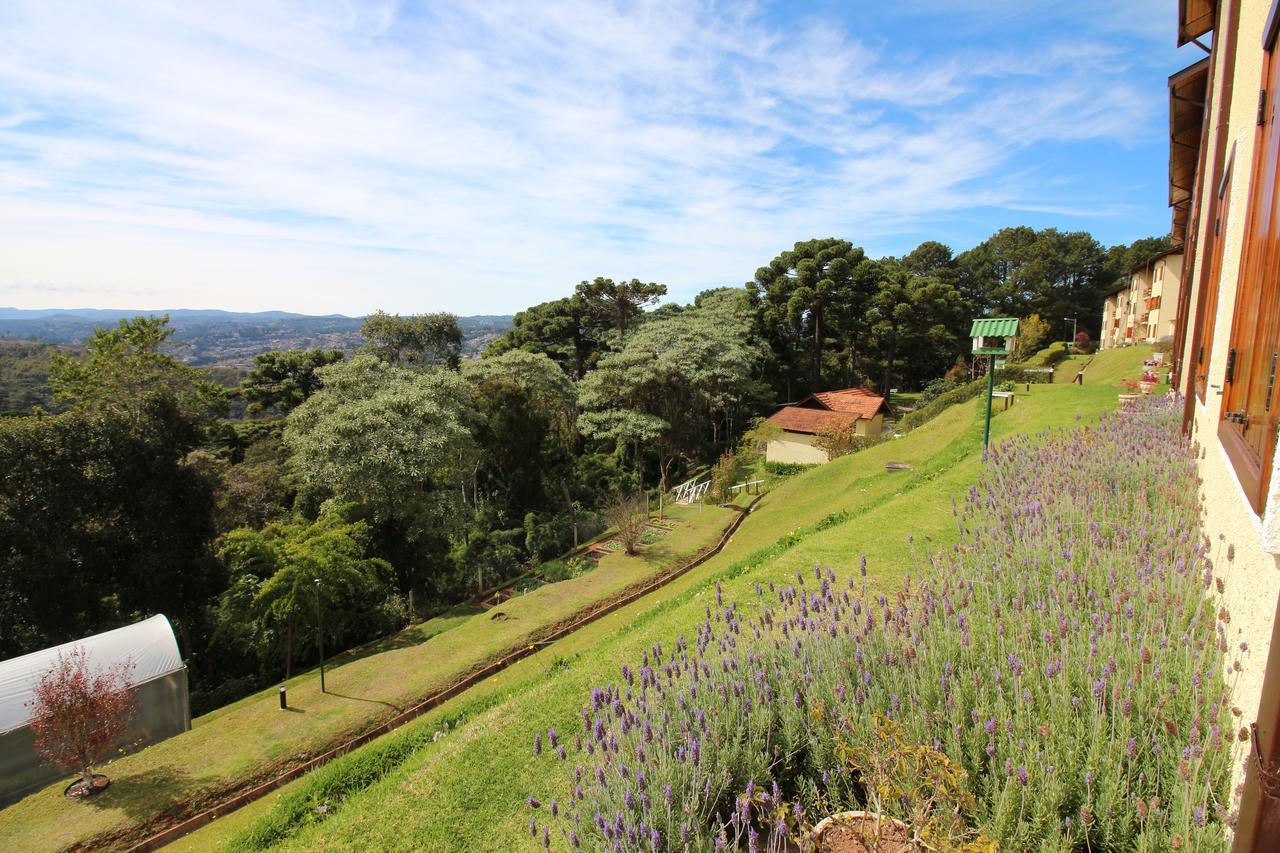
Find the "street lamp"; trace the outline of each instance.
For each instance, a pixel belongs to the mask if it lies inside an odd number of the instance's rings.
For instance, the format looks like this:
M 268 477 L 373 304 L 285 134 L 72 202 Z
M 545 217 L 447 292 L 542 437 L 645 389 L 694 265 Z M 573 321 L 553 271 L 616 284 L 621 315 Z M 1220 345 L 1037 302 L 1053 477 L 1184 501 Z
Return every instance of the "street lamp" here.
M 1077 317 L 1064 317 L 1063 320 L 1066 321 L 1071 321 L 1073 325 L 1072 329 L 1072 333 L 1071 337 L 1070 342 L 1073 346 L 1077 332 Z
M 320 581 L 317 577 L 314 581 L 317 621 L 317 640 L 320 662 L 320 676 L 321 692 L 326 693 L 325 680 L 323 638 L 322 616 L 320 594 Z
M 994 389 L 994 374 L 997 356 L 1009 356 L 1015 349 L 1019 321 L 1015 318 L 986 318 L 974 320 L 971 328 L 972 348 L 973 355 L 985 355 L 989 357 L 988 384 L 984 433 L 984 455 L 989 443 L 993 393 Z

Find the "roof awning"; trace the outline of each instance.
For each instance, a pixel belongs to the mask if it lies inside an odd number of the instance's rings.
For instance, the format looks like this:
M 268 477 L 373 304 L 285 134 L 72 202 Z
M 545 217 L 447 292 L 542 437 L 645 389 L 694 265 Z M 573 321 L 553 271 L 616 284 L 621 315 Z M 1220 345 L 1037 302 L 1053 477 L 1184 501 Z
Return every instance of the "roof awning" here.
M 1172 242 L 1175 247 L 1183 245 L 1185 238 L 1199 160 L 1208 80 L 1209 56 L 1169 77 L 1169 204 L 1173 209 Z
M 1017 335 L 1018 325 L 1018 318 L 986 318 L 974 320 L 971 329 L 970 337 L 1011 337 Z
M 1178 19 L 1178 43 L 1179 47 L 1208 32 L 1214 28 L 1216 8 L 1216 0 L 1179 0 Z

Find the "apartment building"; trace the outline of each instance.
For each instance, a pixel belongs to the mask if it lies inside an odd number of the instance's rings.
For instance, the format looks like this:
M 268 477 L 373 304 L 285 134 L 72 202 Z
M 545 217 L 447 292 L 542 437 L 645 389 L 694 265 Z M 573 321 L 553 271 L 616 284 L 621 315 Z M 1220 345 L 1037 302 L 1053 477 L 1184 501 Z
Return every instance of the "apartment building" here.
M 1129 271 L 1127 283 L 1105 296 L 1099 346 L 1104 349 L 1140 343 L 1154 343 L 1157 339 L 1174 335 L 1180 291 L 1183 256 L 1180 247 L 1164 252 Z

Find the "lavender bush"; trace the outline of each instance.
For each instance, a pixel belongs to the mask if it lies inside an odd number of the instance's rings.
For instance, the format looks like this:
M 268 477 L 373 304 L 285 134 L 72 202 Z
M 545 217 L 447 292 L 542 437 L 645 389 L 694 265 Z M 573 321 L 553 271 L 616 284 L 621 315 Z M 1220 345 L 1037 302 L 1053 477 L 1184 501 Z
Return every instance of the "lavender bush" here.
M 1095 428 L 1013 440 L 990 452 L 982 480 L 955 509 L 961 544 L 931 560 L 890 599 L 866 589 L 866 564 L 844 584 L 819 567 L 784 586 L 757 584 L 750 615 L 718 588 L 695 637 L 652 647 L 614 683 L 596 688 L 569 738 L 552 731 L 534 745 L 543 759 L 563 762 L 567 785 L 558 798 L 531 799 L 530 833 L 544 844 L 616 850 L 773 849 L 807 841 L 806 829 L 827 813 L 874 803 L 883 812 L 922 824 L 932 820 L 920 807 L 920 780 L 903 780 L 899 798 L 883 797 L 864 767 L 848 760 L 852 746 L 881 743 L 887 718 L 904 748 L 933 750 L 960 781 L 965 793 L 939 804 L 941 826 L 955 819 L 1008 849 L 1219 849 L 1224 842 L 1231 739 L 1226 685 L 1224 617 L 1209 593 L 1214 578 L 1201 532 L 1193 451 L 1180 439 L 1172 406 L 1153 401 L 1108 416 Z

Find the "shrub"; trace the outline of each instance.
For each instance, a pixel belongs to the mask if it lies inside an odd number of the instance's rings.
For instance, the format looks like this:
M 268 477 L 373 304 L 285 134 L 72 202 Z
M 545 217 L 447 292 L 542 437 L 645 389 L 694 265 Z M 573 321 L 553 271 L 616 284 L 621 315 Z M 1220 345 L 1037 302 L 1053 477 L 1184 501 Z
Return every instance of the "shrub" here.
M 933 558 L 921 581 L 908 578 L 894 597 L 867 593 L 865 563 L 847 585 L 817 568 L 785 586 L 756 584 L 755 617 L 725 597 L 719 585 L 694 638 L 654 644 L 613 683 L 592 690 L 570 757 L 557 750 L 571 778 L 564 807 L 530 798 L 532 832 L 557 830 L 571 846 L 635 850 L 802 844 L 814 818 L 846 808 L 870 805 L 955 843 L 980 833 L 1005 849 L 1220 849 L 1225 843 L 1231 755 L 1229 695 L 1223 682 L 1226 616 L 1206 594 L 1214 580 L 1200 529 L 1193 450 L 1178 435 L 1176 414 L 1167 402 L 1148 402 L 1109 416 L 1095 429 L 1012 441 L 991 450 L 982 480 L 956 512 L 962 545 Z M 868 784 L 895 775 L 887 791 L 870 791 Z M 950 808 L 964 825 L 948 822 Z
M 604 515 L 608 526 L 616 531 L 617 538 L 628 555 L 634 555 L 648 518 L 648 502 L 644 494 L 627 497 L 620 497 L 604 509 Z
M 75 646 L 65 654 L 59 652 L 54 664 L 36 683 L 30 708 L 35 750 L 42 756 L 65 770 L 81 774 L 79 794 L 93 794 L 93 767 L 106 751 L 117 744 L 125 735 L 137 711 L 137 699 L 127 680 L 134 664 L 127 659 L 107 668 L 90 669 L 85 647 Z
M 586 557 L 571 557 L 563 560 L 554 560 L 543 564 L 541 568 L 543 578 L 550 583 L 568 580 L 578 577 L 596 567 L 596 561 Z
M 731 496 L 731 487 L 736 484 L 741 467 L 737 453 L 733 450 L 727 450 L 722 454 L 712 470 L 709 491 L 710 495 L 715 502 L 722 504 L 728 501 Z
M 788 463 L 769 461 L 764 462 L 764 470 L 768 473 L 775 476 L 790 476 L 795 475 L 816 467 L 816 464 L 806 463 Z
M 937 416 L 951 406 L 971 399 L 985 390 L 987 379 L 983 377 L 952 389 L 935 398 L 927 405 L 923 405 L 905 416 L 896 424 L 895 431 L 904 434 L 913 430 Z
M 1016 382 L 1012 380 L 1007 380 L 999 382 L 995 387 L 995 390 L 1004 392 L 1008 392 L 1016 390 Z

